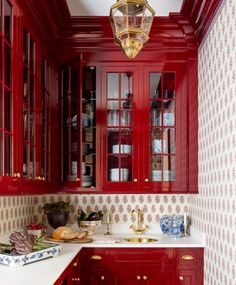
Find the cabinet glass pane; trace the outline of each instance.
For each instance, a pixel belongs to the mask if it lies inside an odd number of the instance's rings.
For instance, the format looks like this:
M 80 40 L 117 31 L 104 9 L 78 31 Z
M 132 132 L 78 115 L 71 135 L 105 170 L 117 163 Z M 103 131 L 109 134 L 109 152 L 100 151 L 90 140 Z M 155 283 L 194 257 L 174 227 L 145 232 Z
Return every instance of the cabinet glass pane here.
M 27 108 L 24 104 L 23 109 L 23 136 L 24 140 L 27 140 L 28 138 L 28 116 L 29 118 Z
M 173 128 L 164 128 L 163 131 L 163 153 L 166 154 L 175 154 L 176 149 L 175 138 L 175 129 Z
M 83 146 L 82 161 L 80 161 L 80 166 L 82 177 L 82 187 L 96 187 L 96 68 L 92 66 L 83 66 L 82 102 L 82 144 Z
M 9 88 L 11 85 L 11 49 L 6 43 L 5 46 L 5 51 L 4 55 L 5 59 L 5 83 Z
M 24 64 L 26 64 L 27 66 L 28 62 L 28 33 L 24 28 L 23 35 L 23 60 Z
M 23 98 L 23 157 L 23 163 L 22 167 L 23 171 L 23 178 L 33 178 L 41 174 L 41 165 L 38 160 L 36 163 L 36 150 L 39 154 L 39 147 L 35 138 L 37 137 L 36 133 L 35 108 L 35 78 L 34 69 L 30 70 L 30 64 L 34 65 L 35 58 L 31 56 L 31 50 L 32 46 L 34 47 L 34 43 L 28 32 L 24 28 L 23 33 L 23 72 L 22 76 L 23 84 L 23 88 L 22 92 Z M 36 123 L 41 125 L 41 120 Z M 36 164 L 38 168 L 36 171 Z M 30 62 L 28 61 L 30 57 Z
M 6 90 L 5 89 L 4 104 L 4 117 L 5 127 L 4 125 L 5 130 L 10 131 L 11 133 L 12 129 L 12 113 L 13 115 L 12 108 L 12 93 Z
M 150 173 L 151 181 L 175 181 L 175 162 L 176 142 L 175 138 L 176 134 L 175 127 L 175 73 L 162 73 L 154 72 L 149 75 L 150 84 L 149 82 L 149 88 L 150 126 Z
M 164 155 L 163 158 L 163 180 L 166 181 L 174 181 L 175 179 L 175 156 L 170 156 Z
M 35 49 L 35 44 L 32 38 L 30 36 L 30 51 L 29 55 L 30 59 L 30 68 L 31 72 L 35 73 L 34 72 L 34 65 L 35 61 L 34 57 Z
M 35 147 L 32 145 L 30 145 L 30 158 L 29 169 L 29 173 L 30 177 L 34 177 L 35 167 Z
M 164 100 L 164 108 L 163 121 L 163 125 L 166 126 L 174 126 L 175 124 L 175 101 L 173 100 Z
M 151 181 L 162 181 L 162 156 L 158 155 L 152 155 L 150 159 L 150 173 Z
M 49 136 L 50 138 L 49 129 L 49 105 L 50 91 L 48 82 L 50 78 L 50 68 L 49 68 L 46 60 L 43 60 L 41 66 L 41 78 L 42 90 L 41 94 L 42 98 L 41 97 L 42 119 L 42 160 L 41 175 L 43 180 L 49 180 L 49 160 L 50 156 L 49 145 Z
M 34 138 L 35 124 L 34 114 L 33 111 L 30 115 L 30 131 L 29 135 L 30 143 L 34 143 Z
M 24 144 L 23 147 L 23 170 L 22 168 L 23 173 L 23 177 L 26 178 L 28 177 L 28 171 L 29 167 L 28 164 L 29 159 L 28 156 L 29 153 L 28 148 L 28 144 Z
M 121 73 L 121 98 L 125 98 L 130 100 L 132 103 L 132 89 L 133 81 L 132 83 L 133 78 L 133 74 L 130 72 L 126 72 L 128 73 Z M 128 101 L 127 103 L 129 103 Z
M 4 158 L 5 164 L 4 162 L 5 171 L 5 175 L 11 175 L 13 174 L 12 169 L 12 137 L 8 135 L 5 134 L 5 140 L 4 138 L 5 143 L 4 148 Z
M 133 171 L 133 167 L 132 163 L 133 157 L 133 108 L 132 84 L 133 73 L 108 73 L 107 76 L 108 81 L 107 84 L 108 88 L 107 101 L 107 149 L 107 180 L 110 181 L 117 182 L 132 181 Z M 114 99 L 110 97 L 110 93 L 109 86 L 113 86 L 113 91 L 116 94 Z M 115 80 L 116 84 L 113 84 Z M 114 90 L 115 85 L 116 90 Z
M 4 14 L 5 12 L 4 19 L 4 31 L 5 37 L 10 44 L 11 41 L 12 25 L 11 21 L 12 17 L 12 9 L 8 1 L 6 0 L 4 2 Z
M 161 76 L 162 74 L 157 72 L 153 72 L 151 73 L 150 74 L 150 84 L 149 97 L 152 99 L 156 99 L 161 98 L 161 89 L 162 91 L 161 84 Z
M 108 73 L 107 78 L 107 97 L 110 98 L 118 98 L 119 96 L 119 74 L 117 73 Z

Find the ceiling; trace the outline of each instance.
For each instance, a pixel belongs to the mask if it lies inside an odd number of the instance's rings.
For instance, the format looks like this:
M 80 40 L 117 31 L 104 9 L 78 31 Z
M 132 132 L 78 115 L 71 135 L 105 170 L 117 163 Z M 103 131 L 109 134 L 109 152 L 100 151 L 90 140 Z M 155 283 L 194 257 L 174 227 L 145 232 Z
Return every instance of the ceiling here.
M 68 5 L 71 16 L 108 16 L 109 14 L 110 8 L 112 4 L 116 3 L 116 0 L 66 0 Z M 184 0 L 148 0 L 149 5 L 155 10 L 156 14 L 156 16 L 168 16 L 170 12 L 180 12 L 183 1 Z

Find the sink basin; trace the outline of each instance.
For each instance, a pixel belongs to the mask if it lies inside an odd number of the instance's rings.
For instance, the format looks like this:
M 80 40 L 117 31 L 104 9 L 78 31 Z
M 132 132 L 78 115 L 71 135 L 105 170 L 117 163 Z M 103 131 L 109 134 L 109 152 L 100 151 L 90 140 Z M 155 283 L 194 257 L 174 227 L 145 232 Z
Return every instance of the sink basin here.
M 146 237 L 133 237 L 131 238 L 125 238 L 124 240 L 128 242 L 139 243 L 144 243 L 155 242 L 159 240 L 157 239 Z

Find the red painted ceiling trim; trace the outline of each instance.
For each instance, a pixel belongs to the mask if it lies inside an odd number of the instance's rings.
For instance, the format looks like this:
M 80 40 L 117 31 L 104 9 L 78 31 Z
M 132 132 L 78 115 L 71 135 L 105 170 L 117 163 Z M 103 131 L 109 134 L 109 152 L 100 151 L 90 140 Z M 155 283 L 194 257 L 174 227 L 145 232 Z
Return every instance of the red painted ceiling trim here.
M 16 0 L 22 8 L 30 12 L 42 34 L 49 47 L 53 50 L 53 53 L 57 55 L 57 58 L 60 62 L 65 54 L 71 53 L 71 57 L 77 55 L 80 51 L 87 52 L 102 50 L 107 51 L 117 51 L 119 47 L 115 46 L 108 15 L 107 17 L 71 17 L 69 11 L 66 0 L 46 0 L 38 1 L 24 0 L 26 1 Z M 184 0 L 180 13 L 172 13 L 167 17 L 155 17 L 150 35 L 150 40 L 144 48 L 147 51 L 152 51 L 156 49 L 160 50 L 169 50 L 171 46 L 173 50 L 185 50 L 197 48 L 207 31 L 219 7 L 223 0 Z

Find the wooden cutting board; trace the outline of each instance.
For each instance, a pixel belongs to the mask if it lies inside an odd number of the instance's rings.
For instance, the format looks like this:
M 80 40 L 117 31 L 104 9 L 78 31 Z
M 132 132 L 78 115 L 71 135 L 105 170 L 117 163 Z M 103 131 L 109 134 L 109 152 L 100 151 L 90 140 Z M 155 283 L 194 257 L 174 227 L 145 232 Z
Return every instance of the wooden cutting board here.
M 57 243 L 72 243 L 76 244 L 85 243 L 89 243 L 93 241 L 94 240 L 90 238 L 86 238 L 76 239 L 67 240 L 55 239 L 54 238 L 49 236 L 45 236 L 44 239 L 45 240 L 51 241 Z

